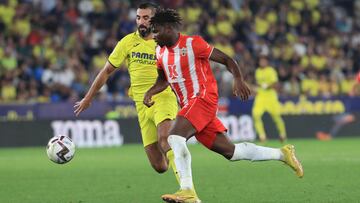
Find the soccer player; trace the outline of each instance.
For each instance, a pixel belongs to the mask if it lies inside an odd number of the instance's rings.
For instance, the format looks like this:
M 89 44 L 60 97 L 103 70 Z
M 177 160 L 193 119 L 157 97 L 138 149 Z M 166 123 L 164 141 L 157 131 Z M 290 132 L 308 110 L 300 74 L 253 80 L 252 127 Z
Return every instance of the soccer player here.
M 168 142 L 174 152 L 175 164 L 178 170 L 180 177 L 180 190 L 173 194 L 166 194 L 161 197 L 165 202 L 192 202 L 201 202 L 193 188 L 193 183 L 191 167 L 191 155 L 186 144 L 187 139 L 195 135 L 197 139 L 209 149 L 222 155 L 229 160 L 233 161 L 242 160 L 260 161 L 261 160 L 281 160 L 290 166 L 296 173 L 298 177 L 303 177 L 303 169 L 295 154 L 294 146 L 287 145 L 279 149 L 264 147 L 249 143 L 242 143 L 234 144 L 229 141 L 226 135 L 226 129 L 216 115 L 218 104 L 218 91 L 216 82 L 209 64 L 209 60 L 224 64 L 234 77 L 234 94 L 238 96 L 243 100 L 249 99 L 250 91 L 248 86 L 244 81 L 239 68 L 235 61 L 219 50 L 211 46 L 199 36 L 188 36 L 180 34 L 178 30 L 181 23 L 181 19 L 179 15 L 175 10 L 169 9 L 160 9 L 151 19 L 151 24 L 153 31 L 155 40 L 159 46 L 156 51 L 157 56 L 158 76 L 156 83 L 147 91 L 144 97 L 144 104 L 150 108 L 158 102 L 151 99 L 170 86 L 176 94 L 181 108 L 169 133 Z
M 268 60 L 266 56 L 260 56 L 259 63 L 259 68 L 256 70 L 255 75 L 256 82 L 258 86 L 253 106 L 252 113 L 254 121 L 254 125 L 258 135 L 261 142 L 266 142 L 266 135 L 263 124 L 262 117 L 265 112 L 268 112 L 274 121 L 278 131 L 280 139 L 282 142 L 286 140 L 286 133 L 285 124 L 281 116 L 280 105 L 275 87 L 276 87 L 278 80 L 278 76 L 276 71 L 273 67 L 269 66 Z
M 346 112 L 339 115 L 334 116 L 334 121 L 335 121 L 328 133 L 327 133 L 323 131 L 318 131 L 316 134 L 317 139 L 321 140 L 322 141 L 326 141 L 331 140 L 336 137 L 339 131 L 348 124 L 354 122 L 356 119 L 355 115 L 351 112 Z M 360 71 L 359 71 L 356 76 L 355 81 L 349 93 L 349 96 L 353 96 L 360 95 Z M 344 108 L 348 110 L 351 109 L 351 102 L 349 102 L 346 108 Z
M 136 19 L 137 31 L 129 34 L 119 41 L 109 57 L 107 62 L 104 67 L 97 76 L 86 95 L 82 100 L 76 103 L 74 107 L 76 116 L 89 107 L 98 90 L 102 87 L 112 73 L 125 61 L 130 75 L 131 85 L 129 92 L 129 96 L 135 101 L 136 108 L 138 115 L 138 120 L 140 125 L 143 143 L 145 151 L 152 166 L 159 174 L 167 171 L 169 164 L 173 169 L 177 177 L 176 169 L 173 160 L 173 153 L 167 141 L 168 133 L 173 120 L 176 116 L 178 109 L 176 97 L 170 88 L 166 88 L 162 93 L 153 98 L 157 104 L 148 109 L 143 103 L 143 98 L 146 91 L 155 83 L 157 76 L 156 60 L 155 49 L 156 45 L 152 35 L 149 21 L 156 11 L 157 5 L 150 3 L 144 3 L 138 6 Z

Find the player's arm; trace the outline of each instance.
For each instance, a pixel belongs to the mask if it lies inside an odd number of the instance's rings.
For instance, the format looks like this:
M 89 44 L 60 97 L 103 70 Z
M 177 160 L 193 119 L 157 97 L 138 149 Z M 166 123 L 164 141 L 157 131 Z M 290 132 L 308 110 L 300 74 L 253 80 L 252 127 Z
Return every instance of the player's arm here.
M 258 85 L 258 88 L 267 89 L 276 89 L 274 90 L 278 89 L 279 82 L 278 84 L 278 82 L 274 82 L 270 84 L 263 83 Z
M 250 94 L 250 90 L 248 86 L 244 80 L 242 74 L 238 65 L 235 60 L 234 60 L 230 57 L 218 49 L 217 48 L 213 48 L 213 50 L 210 56 L 210 60 L 220 63 L 226 66 L 229 71 L 233 74 L 234 80 L 234 88 L 233 93 L 237 96 L 241 96 L 239 97 L 243 100 L 247 100 Z
M 263 83 L 261 87 L 261 88 L 266 89 L 271 89 L 278 90 L 279 88 L 279 83 L 278 76 L 276 70 L 272 68 L 270 72 L 268 72 L 270 80 L 269 83 Z
M 158 76 L 156 81 L 154 85 L 145 93 L 143 102 L 147 107 L 151 107 L 154 103 L 155 102 L 151 100 L 152 96 L 157 94 L 163 91 L 168 87 L 169 83 L 167 82 L 165 74 L 163 69 L 158 69 Z
M 77 116 L 83 111 L 88 108 L 91 104 L 92 99 L 93 99 L 99 90 L 105 83 L 108 79 L 111 74 L 116 70 L 115 67 L 108 62 L 107 61 L 104 67 L 98 74 L 92 84 L 90 88 L 84 98 L 80 101 L 76 102 L 74 107 L 75 109 L 74 113 Z

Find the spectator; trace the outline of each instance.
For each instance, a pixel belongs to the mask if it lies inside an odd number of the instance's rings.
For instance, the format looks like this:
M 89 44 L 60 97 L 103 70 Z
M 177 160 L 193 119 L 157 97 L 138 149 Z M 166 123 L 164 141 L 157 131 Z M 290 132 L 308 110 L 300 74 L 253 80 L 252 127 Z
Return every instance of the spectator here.
M 331 1 L 309 0 L 277 1 L 260 0 L 256 1 L 242 0 L 214 0 L 210 2 L 205 0 L 191 1 L 178 0 L 174 1 L 163 0 L 159 2 L 166 6 L 177 8 L 185 20 L 183 29 L 189 34 L 198 34 L 204 36 L 209 42 L 236 59 L 245 71 L 245 77 L 252 80 L 256 65 L 255 60 L 261 53 L 269 56 L 270 63 L 274 64 L 279 75 L 280 96 L 298 96 L 302 94 L 310 96 L 327 96 L 346 95 L 353 81 L 350 77 L 360 70 L 360 1 L 347 4 L 335 4 Z M 19 98 L 24 102 L 33 102 L 37 100 L 44 102 L 51 100 L 58 101 L 66 101 L 81 96 L 90 79 L 96 74 L 100 63 L 124 34 L 134 30 L 134 9 L 140 1 L 118 1 L 114 0 L 94 1 L 90 0 L 70 1 L 45 0 L 29 1 L 18 1 L 6 0 L 0 2 L 0 82 L 1 102 L 12 102 Z M 127 99 L 128 80 L 126 71 L 119 71 L 102 94 L 101 99 L 118 100 Z M 231 85 L 227 80 L 227 74 L 221 69 L 215 66 L 222 97 L 230 96 Z

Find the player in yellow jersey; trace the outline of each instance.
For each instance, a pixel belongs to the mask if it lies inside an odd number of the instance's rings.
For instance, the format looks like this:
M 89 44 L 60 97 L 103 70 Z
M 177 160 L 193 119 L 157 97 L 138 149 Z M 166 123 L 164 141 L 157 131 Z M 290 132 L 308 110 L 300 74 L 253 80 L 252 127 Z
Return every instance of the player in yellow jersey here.
M 267 112 L 270 114 L 276 125 L 281 141 L 286 141 L 286 133 L 285 124 L 281 116 L 280 105 L 275 87 L 276 87 L 278 80 L 278 76 L 276 70 L 268 64 L 268 60 L 266 56 L 261 56 L 259 60 L 259 68 L 255 71 L 255 76 L 257 87 L 257 91 L 253 105 L 252 114 L 254 121 L 255 128 L 261 142 L 266 142 L 266 135 L 263 124 L 262 117 L 265 112 Z
M 149 160 L 153 168 L 159 173 L 167 171 L 169 164 L 173 169 L 177 177 L 176 169 L 173 160 L 173 153 L 167 141 L 168 133 L 173 119 L 175 119 L 178 109 L 176 97 L 169 87 L 163 92 L 153 98 L 155 105 L 148 109 L 143 103 L 144 94 L 155 82 L 157 78 L 157 74 L 155 50 L 156 45 L 151 32 L 149 21 L 156 11 L 157 5 L 150 3 L 144 3 L 138 6 L 136 19 L 137 27 L 137 31 L 129 34 L 119 41 L 109 57 L 107 62 L 104 67 L 97 76 L 86 95 L 82 100 L 76 103 L 74 107 L 76 116 L 89 107 L 98 90 L 102 87 L 112 73 L 125 62 L 129 72 L 131 84 L 129 95 L 135 102 L 136 107 L 138 114 L 138 118 L 141 129 L 142 138 L 144 147 Z

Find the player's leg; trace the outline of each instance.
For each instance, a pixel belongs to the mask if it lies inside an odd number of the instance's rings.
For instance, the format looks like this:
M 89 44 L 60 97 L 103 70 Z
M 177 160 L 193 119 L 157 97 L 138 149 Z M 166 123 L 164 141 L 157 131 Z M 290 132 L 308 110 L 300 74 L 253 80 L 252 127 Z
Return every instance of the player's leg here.
M 269 105 L 267 106 L 267 110 L 272 118 L 273 119 L 278 131 L 279 135 L 281 141 L 285 141 L 287 137 L 286 132 L 285 123 L 281 116 L 281 109 L 280 104 L 278 100 L 273 100 L 275 101 L 269 102 Z
M 303 172 L 302 167 L 300 163 L 297 159 L 295 155 L 295 151 L 292 145 L 287 145 L 281 148 L 274 148 L 259 146 L 252 143 L 241 143 L 233 144 L 228 138 L 225 133 L 226 129 L 218 118 L 215 118 L 209 125 L 204 128 L 204 130 L 198 133 L 197 138 L 200 142 L 213 151 L 222 155 L 229 160 L 233 161 L 244 160 L 256 161 L 275 160 L 279 160 L 284 162 L 290 166 L 296 172 L 299 177 L 303 177 Z
M 222 155 L 227 159 L 232 161 L 245 160 L 257 161 L 274 160 L 283 160 L 283 154 L 280 149 L 276 148 L 265 147 L 256 145 L 252 143 L 248 143 L 246 142 L 233 144 L 227 137 L 224 133 L 218 133 L 211 149 L 213 151 L 218 153 Z
M 154 123 L 149 120 L 141 129 L 142 133 L 144 148 L 151 165 L 154 169 L 156 171 L 159 173 L 163 173 L 168 170 L 168 165 L 167 160 L 158 142 L 157 137 L 157 129 Z
M 173 171 L 175 176 L 178 183 L 180 183 L 179 175 L 174 161 L 174 155 L 173 151 L 170 146 L 168 142 L 168 138 L 170 129 L 172 125 L 173 121 L 169 119 L 167 119 L 161 122 L 157 125 L 158 143 L 163 154 L 167 155 L 166 156 L 169 167 L 171 167 Z
M 168 167 L 167 159 L 166 158 L 162 152 L 157 142 L 145 146 L 145 151 L 150 162 L 155 171 L 156 171 L 159 173 L 163 173 L 167 171 Z
M 252 110 L 252 115 L 254 122 L 254 126 L 257 133 L 259 137 L 259 140 L 262 142 L 266 141 L 266 135 L 262 119 L 265 109 L 265 104 L 264 104 L 257 98 L 255 98 L 255 99 Z
M 330 129 L 329 133 L 332 138 L 336 136 L 342 127 L 346 125 L 355 121 L 355 116 L 353 114 L 349 113 L 345 113 L 335 116 L 334 121 L 335 119 L 335 125 Z
M 141 103 L 136 103 L 136 106 L 138 114 L 138 119 L 141 131 L 142 139 L 145 151 L 147 155 L 149 161 L 151 165 L 154 169 L 156 171 L 159 173 L 163 173 L 167 170 L 168 166 L 166 158 L 163 153 L 158 143 L 157 133 L 157 129 L 154 123 L 149 115 L 151 115 L 153 109 L 147 109 L 147 107 Z
M 235 161 L 236 160 L 249 160 L 253 161 L 274 160 L 282 160 L 282 153 L 280 149 L 258 146 L 254 144 L 250 143 L 242 143 L 234 144 L 230 141 L 226 135 L 226 129 L 220 120 L 216 116 L 203 130 L 196 135 L 196 138 L 209 149 L 222 155 L 229 160 Z
M 169 134 L 170 129 L 173 123 L 173 121 L 176 117 L 178 110 L 178 106 L 176 98 L 173 92 L 169 90 L 164 91 L 161 93 L 153 97 L 153 101 L 155 101 L 154 108 L 154 121 L 157 127 L 158 142 L 163 153 L 165 154 L 168 161 L 168 165 L 171 167 L 179 184 L 179 177 L 174 160 L 174 154 L 167 141 Z
M 162 199 L 167 202 L 200 202 L 196 193 L 194 186 L 192 177 L 191 160 L 191 155 L 186 144 L 187 139 L 191 137 L 196 131 L 190 122 L 184 117 L 178 116 L 175 120 L 174 124 L 172 128 L 169 133 L 168 142 L 174 154 L 174 162 L 176 166 L 177 170 L 179 174 L 180 184 L 180 190 L 173 194 L 166 194 L 162 195 Z
M 179 173 L 180 179 L 180 185 L 181 189 L 193 189 L 192 177 L 191 166 L 191 155 L 187 147 L 186 143 L 187 139 L 191 137 L 196 131 L 189 121 L 184 117 L 178 116 L 175 121 L 173 126 L 169 134 L 168 142 L 172 149 L 174 153 L 175 163 L 177 167 Z
M 175 162 L 180 178 L 180 190 L 174 194 L 166 194 L 162 196 L 163 200 L 170 202 L 196 202 L 200 201 L 198 198 L 194 188 L 193 183 L 191 165 L 191 155 L 188 149 L 186 144 L 186 140 L 192 136 L 197 132 L 201 131 L 215 116 L 217 107 L 215 102 L 211 103 L 201 98 L 198 97 L 191 100 L 187 106 L 180 110 L 176 119 L 170 131 L 168 140 L 169 144 L 172 149 L 174 153 Z
M 303 170 L 302 166 L 300 162 L 297 158 L 295 154 L 295 150 L 293 145 L 286 145 L 281 148 L 274 148 L 259 146 L 252 143 L 246 143 L 248 142 L 234 144 L 230 142 L 227 138 L 225 134 L 218 134 L 211 150 L 223 155 L 227 159 L 232 161 L 245 160 L 256 161 L 277 160 L 282 161 L 292 168 L 295 172 L 298 177 L 303 177 Z

